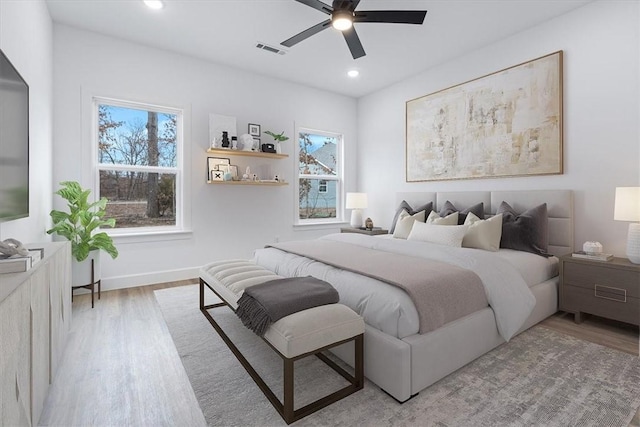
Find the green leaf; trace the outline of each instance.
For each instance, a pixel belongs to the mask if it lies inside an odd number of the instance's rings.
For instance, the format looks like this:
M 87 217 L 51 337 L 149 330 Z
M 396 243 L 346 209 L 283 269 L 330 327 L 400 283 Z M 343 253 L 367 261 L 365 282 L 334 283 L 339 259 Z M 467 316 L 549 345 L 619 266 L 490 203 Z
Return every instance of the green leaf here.
M 68 213 L 56 210 L 50 212 L 53 224 L 51 229 L 46 232 L 50 234 L 55 233 L 71 241 L 72 247 L 72 254 L 77 261 L 85 260 L 91 250 L 102 249 L 114 258 L 118 256 L 118 252 L 114 245 L 111 237 L 103 232 L 96 232 L 102 226 L 115 227 L 115 218 L 105 219 L 108 200 L 104 198 L 89 204 L 90 190 L 83 190 L 79 183 L 72 181 L 64 181 L 59 184 L 63 187 L 54 192 L 67 201 Z

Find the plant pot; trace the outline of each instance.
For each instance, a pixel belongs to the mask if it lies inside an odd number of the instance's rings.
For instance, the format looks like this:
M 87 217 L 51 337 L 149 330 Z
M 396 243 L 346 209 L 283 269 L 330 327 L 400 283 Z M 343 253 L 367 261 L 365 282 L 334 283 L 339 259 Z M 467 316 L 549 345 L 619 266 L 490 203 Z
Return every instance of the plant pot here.
M 280 141 L 276 141 L 275 145 L 276 153 L 278 154 L 282 154 L 281 142 Z
M 101 278 L 100 261 L 100 250 L 95 250 L 90 252 L 88 257 L 84 260 L 80 262 L 74 259 L 72 261 L 72 287 L 88 285 L 92 283 L 91 267 L 93 262 L 94 268 L 93 283 L 97 282 Z

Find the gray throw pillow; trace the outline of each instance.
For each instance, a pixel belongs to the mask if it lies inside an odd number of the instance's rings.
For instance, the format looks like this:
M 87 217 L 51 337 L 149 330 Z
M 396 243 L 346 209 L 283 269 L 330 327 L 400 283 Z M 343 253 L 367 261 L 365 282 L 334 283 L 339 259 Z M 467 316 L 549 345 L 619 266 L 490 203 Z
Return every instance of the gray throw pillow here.
M 548 216 L 546 203 L 540 205 L 518 214 L 514 210 L 509 204 L 503 201 L 497 210 L 497 214 L 502 213 L 503 217 L 502 226 L 502 235 L 500 243 L 500 247 L 524 251 L 547 257 L 552 256 L 547 253 L 548 247 Z
M 471 212 L 475 215 L 480 219 L 484 219 L 484 210 L 483 201 L 466 209 L 459 211 L 451 202 L 447 200 L 443 206 L 442 210 L 438 213 L 441 217 L 445 217 L 455 212 L 459 212 L 458 219 L 458 225 L 464 225 L 467 215 Z
M 414 215 L 419 212 L 425 210 L 425 219 L 432 210 L 433 203 L 431 202 L 419 207 L 414 210 L 404 199 L 397 209 L 393 219 L 391 227 L 389 231 L 390 234 L 393 234 L 399 217 L 403 210 L 406 210 L 410 215 Z

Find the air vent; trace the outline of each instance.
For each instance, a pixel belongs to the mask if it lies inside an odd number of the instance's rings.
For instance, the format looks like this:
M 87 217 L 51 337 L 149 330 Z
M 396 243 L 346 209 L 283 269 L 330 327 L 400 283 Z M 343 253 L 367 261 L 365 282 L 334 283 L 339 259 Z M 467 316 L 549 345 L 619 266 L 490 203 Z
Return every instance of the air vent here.
M 284 50 L 279 49 L 270 45 L 265 44 L 260 42 L 259 41 L 256 45 L 257 48 L 260 49 L 277 54 L 282 55 L 288 53 Z

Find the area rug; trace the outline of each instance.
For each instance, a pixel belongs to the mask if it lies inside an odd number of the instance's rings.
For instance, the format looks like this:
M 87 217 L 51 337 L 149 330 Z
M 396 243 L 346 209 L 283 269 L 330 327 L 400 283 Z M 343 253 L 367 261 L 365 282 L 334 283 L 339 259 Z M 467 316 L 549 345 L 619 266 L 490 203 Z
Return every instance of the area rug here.
M 640 404 L 640 358 L 552 331 L 539 325 L 523 333 L 431 386 L 404 404 L 400 404 L 380 390 L 375 384 L 367 381 L 364 389 L 299 421 L 294 425 L 317 426 L 560 426 L 628 426 Z M 155 295 L 206 420 L 210 426 L 282 426 L 286 425 L 199 310 L 197 284 L 155 291 Z M 282 388 L 282 361 L 264 342 L 242 325 L 232 311 L 225 307 L 212 310 L 214 317 L 277 395 Z M 344 385 L 344 380 L 315 358 L 307 358 L 296 362 L 296 408 Z

